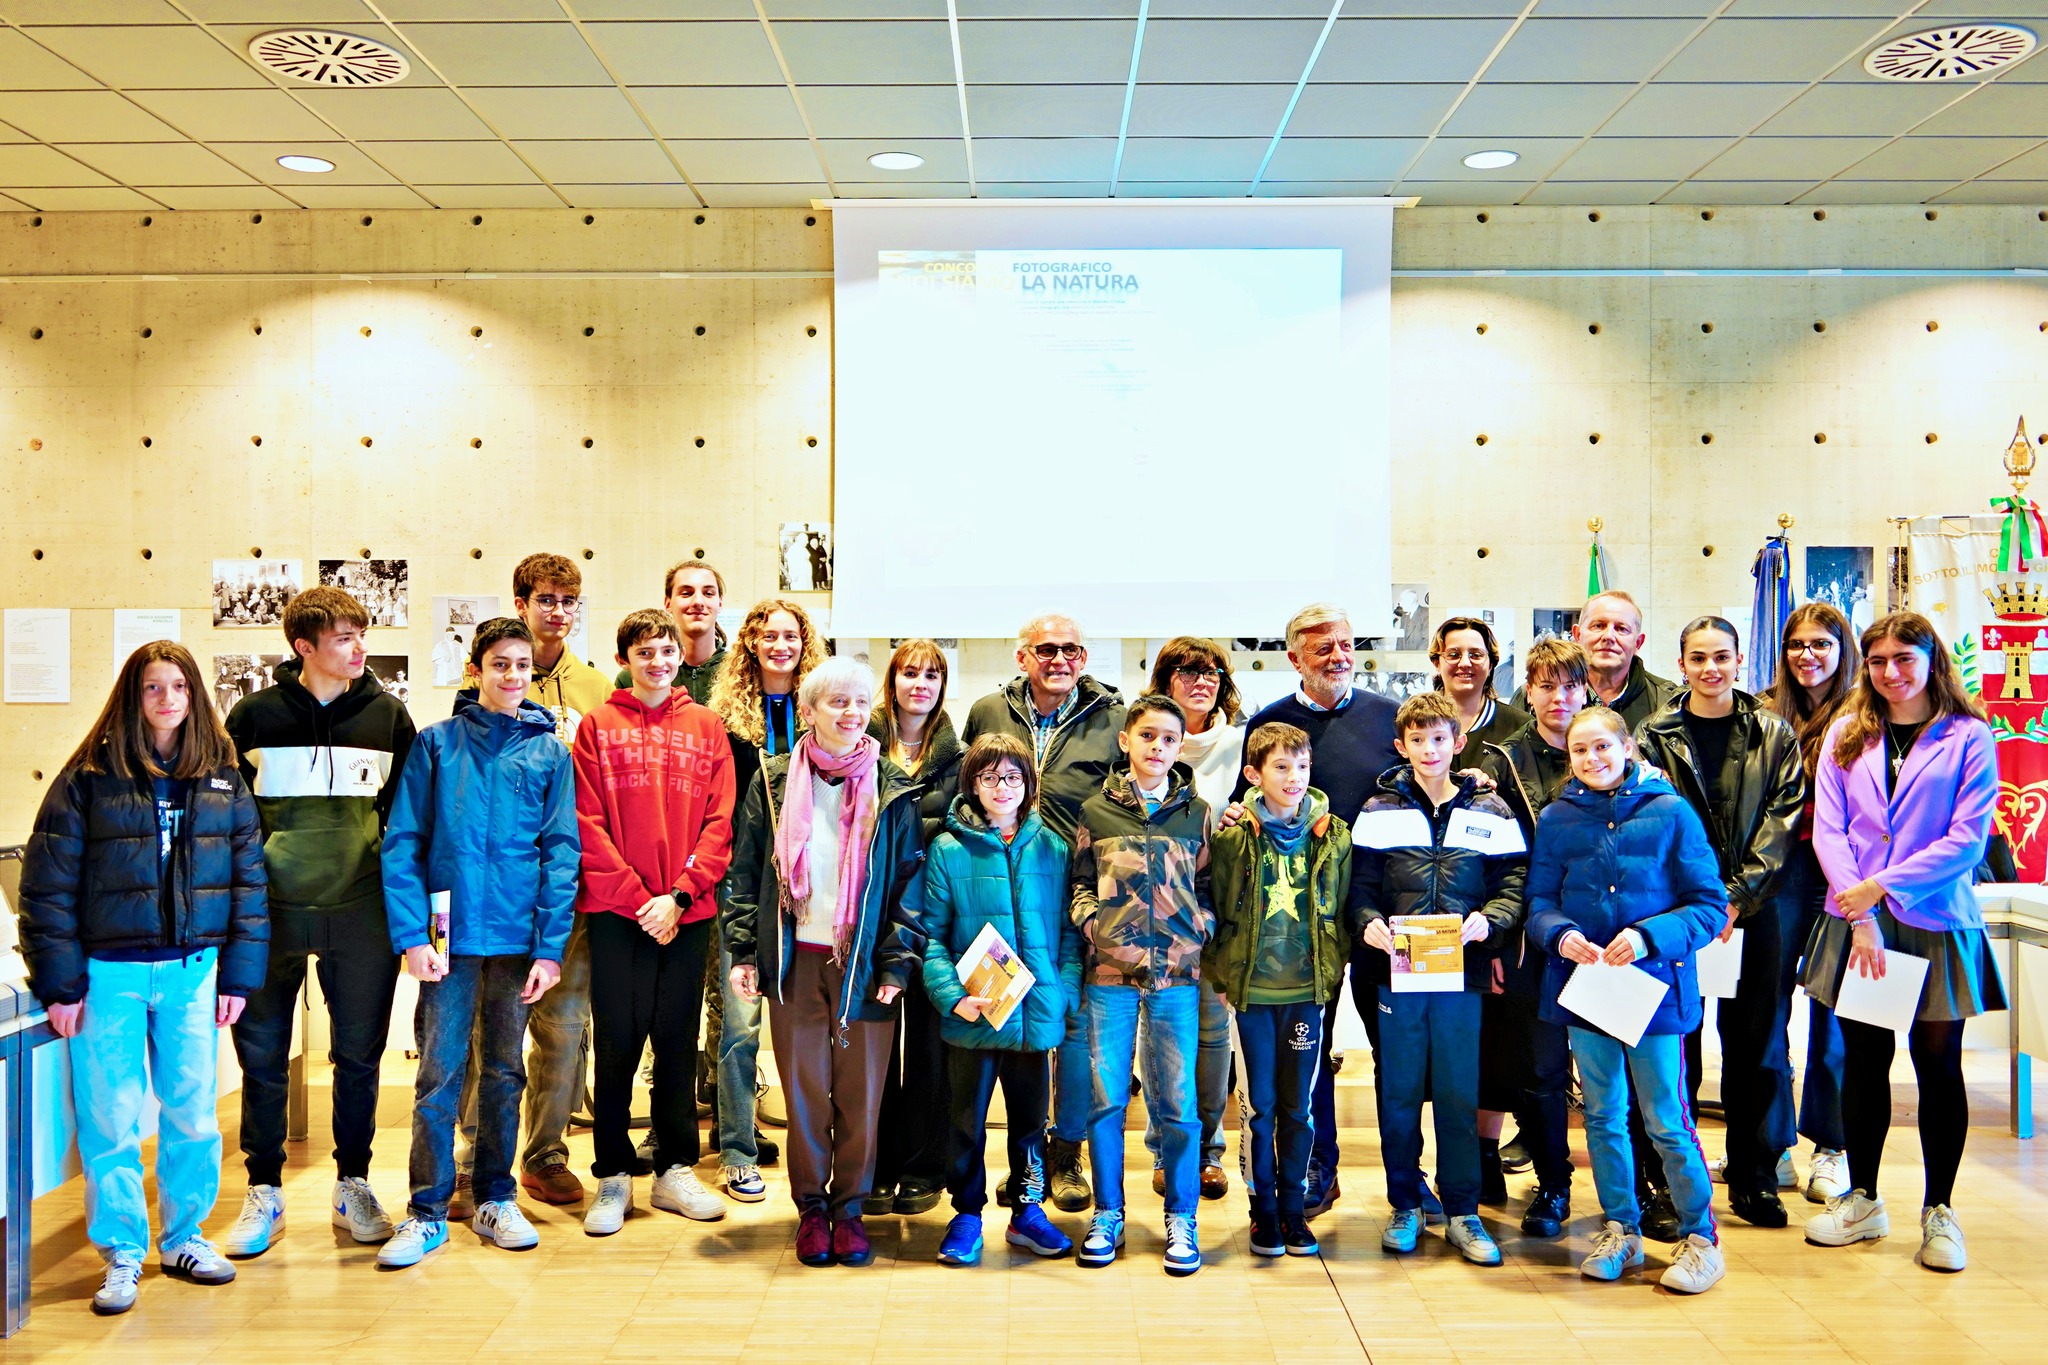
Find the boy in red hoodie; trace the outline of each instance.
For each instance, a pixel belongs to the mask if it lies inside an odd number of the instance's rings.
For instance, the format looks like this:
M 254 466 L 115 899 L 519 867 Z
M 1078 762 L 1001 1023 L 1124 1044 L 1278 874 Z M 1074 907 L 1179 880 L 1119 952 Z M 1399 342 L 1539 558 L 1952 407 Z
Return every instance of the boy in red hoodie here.
M 617 657 L 632 681 L 583 718 L 573 745 L 583 877 L 576 908 L 587 915 L 595 1035 L 594 1174 L 601 1185 L 583 1226 L 594 1237 L 618 1232 L 633 1204 L 634 1140 L 629 1131 L 631 1091 L 643 1050 L 651 1039 L 653 1052 L 654 1206 L 707 1222 L 724 1217 L 723 1199 L 703 1186 L 693 1171 L 700 1155 L 694 1096 L 698 1017 L 715 906 L 714 889 L 731 859 L 734 788 L 732 756 L 723 724 L 714 712 L 675 687 L 682 647 L 674 620 L 666 612 L 642 609 L 624 618 L 617 631 Z

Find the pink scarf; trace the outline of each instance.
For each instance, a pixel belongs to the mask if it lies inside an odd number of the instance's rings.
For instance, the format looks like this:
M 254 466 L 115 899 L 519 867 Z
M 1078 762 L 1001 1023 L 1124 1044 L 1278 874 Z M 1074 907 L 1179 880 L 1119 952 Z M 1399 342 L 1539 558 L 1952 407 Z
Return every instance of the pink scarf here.
M 843 964 L 850 948 L 860 906 L 869 847 L 877 822 L 879 741 L 867 734 L 844 756 L 834 758 L 818 746 L 809 732 L 801 736 L 792 751 L 785 788 L 783 816 L 775 834 L 775 859 L 782 884 L 784 912 L 794 915 L 811 900 L 810 844 L 814 805 L 813 776 L 844 779 L 839 825 L 838 895 L 833 919 L 834 961 Z

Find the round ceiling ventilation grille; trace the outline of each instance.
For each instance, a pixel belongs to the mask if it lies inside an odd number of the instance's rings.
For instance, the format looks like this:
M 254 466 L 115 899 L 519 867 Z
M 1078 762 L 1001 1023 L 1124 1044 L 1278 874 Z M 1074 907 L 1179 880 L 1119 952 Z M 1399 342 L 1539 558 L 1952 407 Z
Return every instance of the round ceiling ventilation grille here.
M 1980 24 L 1920 32 L 1890 41 L 1867 54 L 1862 66 L 1870 75 L 1886 80 L 1906 82 L 1958 80 L 1988 75 L 2029 55 L 2036 46 L 2036 36 L 2026 29 L 2004 24 Z
M 258 65 L 300 82 L 329 86 L 372 87 L 396 83 L 409 75 L 410 64 L 404 55 L 383 43 L 342 32 L 296 29 L 267 32 L 250 40 L 248 53 Z

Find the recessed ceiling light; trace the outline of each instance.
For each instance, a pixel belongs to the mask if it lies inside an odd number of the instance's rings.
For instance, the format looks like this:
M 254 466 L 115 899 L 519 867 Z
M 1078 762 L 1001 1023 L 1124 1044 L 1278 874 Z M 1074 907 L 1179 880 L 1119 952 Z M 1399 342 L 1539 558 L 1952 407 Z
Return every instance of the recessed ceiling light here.
M 310 173 L 324 173 L 333 171 L 336 167 L 333 162 L 316 156 L 288 154 L 276 158 L 277 164 L 288 170 Z
M 2027 57 L 2036 47 L 2036 37 L 2030 30 L 2009 24 L 1988 23 L 1929 30 L 1890 40 L 1865 55 L 1863 70 L 1880 79 L 1905 82 L 1958 80 L 1989 75 L 1992 71 Z
M 1519 160 L 1519 153 L 1507 150 L 1482 150 L 1463 157 L 1463 163 L 1466 167 L 1477 170 L 1487 170 L 1503 168 L 1511 165 Z
M 916 169 L 924 164 L 924 158 L 915 153 L 899 152 L 881 152 L 871 155 L 868 159 L 869 164 L 877 169 L 892 171 L 904 171 Z

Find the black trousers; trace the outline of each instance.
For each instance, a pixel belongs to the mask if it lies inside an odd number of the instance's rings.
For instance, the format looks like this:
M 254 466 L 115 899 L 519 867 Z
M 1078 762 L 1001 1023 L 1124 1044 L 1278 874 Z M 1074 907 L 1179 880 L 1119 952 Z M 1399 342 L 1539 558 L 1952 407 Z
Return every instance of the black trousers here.
M 913 972 L 902 995 L 879 1114 L 874 1188 L 879 1191 L 893 1190 L 904 1181 L 917 1180 L 936 1190 L 946 1183 L 949 1166 L 948 1048 L 941 1038 L 939 1016 L 926 994 L 921 973 Z
M 610 911 L 588 914 L 586 923 L 591 959 L 591 1008 L 595 1037 L 595 1082 L 592 1095 L 594 1159 L 591 1172 L 597 1179 L 632 1173 L 635 1153 L 630 1124 L 633 1085 L 643 1052 L 651 1041 L 653 1054 L 652 1112 L 657 1174 L 675 1165 L 694 1166 L 702 1153 L 695 1106 L 698 1023 L 712 920 L 682 925 L 669 943 L 660 945 L 633 920 Z
M 949 1159 L 946 1183 L 956 1213 L 977 1214 L 987 1205 L 986 1155 L 986 1119 L 999 1080 L 1005 1098 L 1009 1168 L 1019 1178 L 1015 1191 L 1017 1204 L 1041 1203 L 1045 1184 L 1043 1153 L 1051 1089 L 1049 1053 L 947 1047 L 945 1061 L 949 1094 Z
M 1520 1138 L 1530 1154 L 1540 1190 L 1568 1194 L 1573 1169 L 1569 1146 L 1569 1093 L 1572 1065 L 1566 1026 L 1542 1020 L 1538 996 L 1512 992 L 1482 997 L 1481 1061 L 1481 1108 L 1509 1110 L 1515 1116 Z

